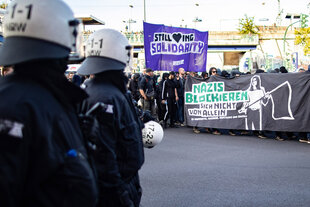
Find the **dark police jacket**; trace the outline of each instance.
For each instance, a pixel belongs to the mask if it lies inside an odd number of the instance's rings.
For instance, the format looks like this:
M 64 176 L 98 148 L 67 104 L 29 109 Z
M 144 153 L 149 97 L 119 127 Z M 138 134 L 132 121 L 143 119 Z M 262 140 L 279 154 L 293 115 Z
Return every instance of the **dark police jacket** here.
M 130 183 L 132 178 L 136 176 L 144 161 L 144 153 L 142 139 L 142 129 L 129 93 L 124 94 L 115 86 L 113 84 L 102 81 L 96 77 L 88 82 L 85 89 L 89 96 L 83 104 L 82 111 L 85 112 L 89 110 L 92 106 L 98 102 L 103 102 L 106 106 L 105 112 L 97 116 L 101 129 L 101 136 L 99 140 L 97 140 L 97 152 L 95 156 L 95 161 L 99 183 L 100 197 L 104 197 L 108 194 L 116 193 L 119 191 L 127 190 L 126 184 Z M 113 199 L 111 196 L 106 199 Z
M 14 76 L 0 79 L 0 206 L 7 207 L 20 206 L 43 207 L 72 207 L 83 207 L 87 206 L 92 207 L 96 205 L 97 195 L 97 189 L 94 175 L 91 167 L 88 161 L 88 157 L 76 114 L 73 108 L 64 107 L 52 94 L 50 90 L 31 80 L 23 77 L 16 77 Z M 74 91 L 79 95 L 82 91 L 75 86 L 70 92 Z M 68 83 L 67 89 L 71 87 L 72 83 Z M 65 94 L 70 97 L 70 93 Z

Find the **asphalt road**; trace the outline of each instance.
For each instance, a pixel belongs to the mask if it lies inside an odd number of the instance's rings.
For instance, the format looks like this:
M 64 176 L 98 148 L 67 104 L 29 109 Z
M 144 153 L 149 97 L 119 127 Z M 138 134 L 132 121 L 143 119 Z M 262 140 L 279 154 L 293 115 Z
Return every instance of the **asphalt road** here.
M 212 135 L 206 133 L 194 134 L 191 128 L 185 128 L 166 129 L 163 141 L 157 146 L 151 149 L 145 149 L 145 163 L 140 171 L 140 177 L 143 193 L 141 207 L 211 207 L 215 206 L 222 207 L 266 207 L 310 207 L 310 144 L 300 143 L 296 141 L 279 141 L 271 139 L 262 139 L 251 136 Z

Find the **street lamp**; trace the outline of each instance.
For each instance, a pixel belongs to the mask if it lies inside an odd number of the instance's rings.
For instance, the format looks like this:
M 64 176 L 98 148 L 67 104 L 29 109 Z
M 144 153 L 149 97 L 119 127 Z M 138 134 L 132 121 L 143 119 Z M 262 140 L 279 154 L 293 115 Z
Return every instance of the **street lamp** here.
M 131 12 L 130 17 L 128 21 L 123 21 L 123 22 L 128 24 L 128 32 L 131 32 L 131 25 L 132 23 L 136 23 L 136 21 L 132 19 L 132 10 L 134 6 L 133 5 L 129 5 L 129 6 L 131 9 L 130 10 Z
M 196 18 L 192 21 L 195 23 L 195 29 L 196 27 L 196 23 L 198 22 L 202 22 L 202 19 L 201 19 L 197 17 L 194 17 Z
M 123 21 L 123 23 L 128 24 L 128 32 L 132 31 L 131 30 L 131 25 L 132 23 L 136 23 L 136 21 L 132 19 L 127 20 L 129 21 Z
M 202 19 L 200 18 L 197 17 L 199 16 L 196 16 L 193 21 L 195 24 L 194 28 L 195 27 L 196 29 L 196 23 L 198 22 L 202 22 Z M 200 5 L 197 3 L 195 3 L 195 6 L 197 7 Z

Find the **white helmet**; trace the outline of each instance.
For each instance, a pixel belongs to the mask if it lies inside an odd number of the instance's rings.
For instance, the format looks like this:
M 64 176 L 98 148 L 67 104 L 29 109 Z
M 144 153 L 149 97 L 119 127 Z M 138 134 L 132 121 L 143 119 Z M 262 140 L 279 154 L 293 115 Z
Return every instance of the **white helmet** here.
M 158 123 L 154 121 L 150 121 L 146 123 L 145 124 L 145 128 L 143 128 L 142 132 L 143 144 L 145 148 L 153 148 L 153 147 L 161 142 L 163 138 L 164 134 L 162 126 Z
M 36 59 L 57 58 L 64 58 L 69 56 L 71 49 L 77 46 L 76 42 L 78 34 L 78 29 L 79 21 L 75 19 L 72 10 L 61 0 L 17 0 L 11 2 L 9 6 L 8 11 L 4 17 L 4 22 L 3 26 L 4 30 L 4 43 L 0 50 L 0 65 L 11 65 Z
M 129 62 L 131 54 L 131 47 L 128 40 L 124 35 L 117 31 L 113 29 L 102 29 L 97 31 L 90 35 L 87 41 L 86 48 L 86 58 L 77 72 L 82 75 L 86 75 L 95 74 L 105 71 L 112 70 L 123 70 Z

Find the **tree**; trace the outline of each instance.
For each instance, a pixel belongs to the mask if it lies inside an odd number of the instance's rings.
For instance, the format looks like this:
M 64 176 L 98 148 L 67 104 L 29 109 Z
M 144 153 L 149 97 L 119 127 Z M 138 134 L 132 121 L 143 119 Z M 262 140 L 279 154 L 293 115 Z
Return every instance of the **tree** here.
M 6 3 L 2 3 L 1 5 L 0 3 L 0 8 L 2 9 L 6 9 L 7 8 L 7 4 Z
M 306 55 L 310 54 L 310 27 L 306 27 L 308 28 L 304 28 L 296 29 L 294 33 L 295 33 L 295 45 L 299 45 L 303 46 L 304 55 Z
M 246 14 L 245 17 L 241 19 L 239 19 L 239 25 L 238 30 L 240 34 L 249 35 L 253 35 L 258 34 L 258 29 L 256 25 L 254 23 L 254 17 L 248 17 Z

